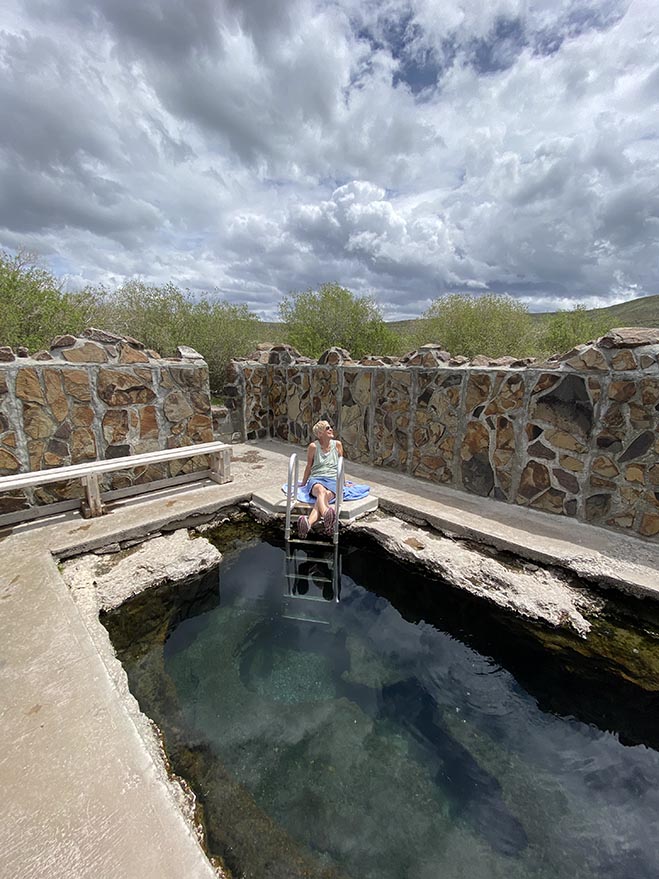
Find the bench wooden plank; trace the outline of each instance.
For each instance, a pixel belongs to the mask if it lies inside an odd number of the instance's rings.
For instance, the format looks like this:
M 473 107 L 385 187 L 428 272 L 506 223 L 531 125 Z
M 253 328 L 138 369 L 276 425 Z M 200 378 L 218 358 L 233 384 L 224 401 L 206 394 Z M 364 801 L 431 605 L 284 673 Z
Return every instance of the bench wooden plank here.
M 24 473 L 13 476 L 0 477 L 0 492 L 19 489 L 66 480 L 83 478 L 91 474 L 98 474 L 131 468 L 148 464 L 166 462 L 183 458 L 225 453 L 220 462 L 230 465 L 230 446 L 220 442 L 209 443 L 186 446 L 178 448 L 138 454 L 114 459 L 98 461 Z M 225 481 L 230 481 L 230 471 L 224 471 Z
M 0 477 L 0 493 L 56 482 L 81 479 L 85 489 L 85 499 L 82 503 L 83 513 L 92 517 L 102 515 L 104 511 L 98 478 L 100 474 L 118 471 L 145 465 L 207 455 L 210 461 L 209 469 L 199 472 L 199 478 L 210 478 L 221 485 L 232 481 L 230 469 L 231 457 L 231 446 L 221 442 L 212 442 L 121 457 L 117 458 L 30 472 L 12 476 Z M 8 515 L 15 522 L 23 511 Z M 7 517 L 0 515 L 0 522 Z

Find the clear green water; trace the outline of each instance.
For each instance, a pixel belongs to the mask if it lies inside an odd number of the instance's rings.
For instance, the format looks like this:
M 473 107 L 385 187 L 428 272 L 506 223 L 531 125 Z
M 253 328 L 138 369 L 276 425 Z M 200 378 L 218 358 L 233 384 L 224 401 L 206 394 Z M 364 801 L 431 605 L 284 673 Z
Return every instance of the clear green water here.
M 470 879 L 530 877 L 640 879 L 659 877 L 659 853 L 655 840 L 659 816 L 659 755 L 654 748 L 659 721 L 655 696 L 598 674 L 594 667 L 581 675 L 516 634 L 508 621 L 364 548 L 343 560 L 340 602 L 322 600 L 332 595 L 327 583 L 308 584 L 306 594 L 287 599 L 283 547 L 263 540 L 246 547 L 223 563 L 219 590 L 208 583 L 165 614 L 169 622 L 160 625 L 152 608 L 146 615 L 150 636 L 126 647 L 124 659 L 134 693 L 163 730 L 175 770 L 190 778 L 205 807 L 210 848 L 225 859 L 237 878 L 348 877 L 355 879 Z

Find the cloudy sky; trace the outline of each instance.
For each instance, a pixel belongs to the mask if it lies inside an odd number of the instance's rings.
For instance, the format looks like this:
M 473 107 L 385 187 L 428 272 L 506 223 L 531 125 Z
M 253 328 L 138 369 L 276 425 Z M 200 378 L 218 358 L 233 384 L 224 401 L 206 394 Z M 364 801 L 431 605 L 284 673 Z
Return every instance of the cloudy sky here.
M 8 0 L 0 17 L 0 249 L 33 249 L 71 287 L 98 282 L 114 287 L 131 278 L 213 292 L 273 319 L 282 295 L 334 280 L 356 292 L 375 296 L 388 319 L 418 316 L 438 294 L 454 291 L 508 292 L 538 311 L 584 302 L 592 308 L 659 291 L 659 0 L 155 0 Z

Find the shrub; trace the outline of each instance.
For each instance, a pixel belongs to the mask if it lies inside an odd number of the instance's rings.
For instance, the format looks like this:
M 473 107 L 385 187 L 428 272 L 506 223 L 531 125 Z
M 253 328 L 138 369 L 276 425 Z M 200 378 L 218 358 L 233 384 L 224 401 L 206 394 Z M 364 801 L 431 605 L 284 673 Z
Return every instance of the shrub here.
M 611 324 L 603 317 L 589 312 L 584 304 L 577 304 L 570 311 L 564 310 L 548 315 L 545 319 L 543 328 L 540 334 L 540 344 L 543 350 L 550 354 L 566 352 L 578 345 L 594 339 L 604 334 L 611 328 Z
M 93 302 L 89 296 L 83 293 L 68 293 L 63 291 L 60 283 L 47 271 L 38 265 L 37 257 L 26 251 L 20 251 L 14 256 L 4 252 L 0 253 L 0 343 L 14 347 L 26 346 L 33 351 L 48 346 L 55 335 L 68 332 L 77 333 L 85 327 L 93 308 Z
M 279 307 L 280 316 L 285 326 L 287 341 L 305 355 L 316 358 L 330 346 L 339 346 L 347 349 L 356 359 L 371 354 L 398 354 L 401 346 L 400 337 L 385 324 L 378 306 L 372 298 L 358 296 L 334 283 L 322 284 L 318 291 L 311 290 L 293 293 L 283 299 Z
M 459 293 L 446 295 L 434 301 L 423 316 L 424 322 L 422 331 L 426 337 L 423 341 L 438 343 L 453 354 L 472 357 L 479 353 L 493 358 L 505 355 L 524 356 L 533 348 L 531 319 L 525 306 L 508 295 L 488 294 L 480 296 Z

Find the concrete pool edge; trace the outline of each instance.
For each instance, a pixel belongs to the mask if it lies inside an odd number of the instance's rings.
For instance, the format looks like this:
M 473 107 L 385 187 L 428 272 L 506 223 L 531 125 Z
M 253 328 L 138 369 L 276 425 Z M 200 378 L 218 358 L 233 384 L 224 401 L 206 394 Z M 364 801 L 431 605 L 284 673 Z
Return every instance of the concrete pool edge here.
M 276 443 L 236 446 L 233 484 L 203 485 L 137 501 L 114 504 L 111 515 L 87 522 L 74 515 L 20 529 L 0 540 L 3 556 L 0 627 L 0 688 L 3 692 L 0 732 L 5 788 L 5 820 L 0 831 L 0 865 L 4 874 L 35 878 L 46 874 L 72 877 L 163 879 L 180 875 L 216 876 L 162 777 L 164 766 L 157 738 L 132 696 L 122 697 L 123 684 L 114 680 L 116 670 L 108 656 L 104 658 L 88 625 L 60 577 L 55 560 L 90 551 L 116 541 L 139 539 L 159 531 L 170 531 L 204 522 L 224 508 L 249 501 L 255 484 L 280 485 L 291 446 Z M 440 531 L 517 553 L 520 557 L 561 566 L 636 595 L 659 597 L 659 589 L 655 585 L 659 546 L 570 522 L 555 523 L 556 517 L 516 509 L 520 519 L 518 529 L 504 504 L 471 497 L 372 468 L 349 464 L 349 473 L 372 485 L 385 510 L 419 520 Z M 580 545 L 574 537 L 587 535 L 588 545 Z

